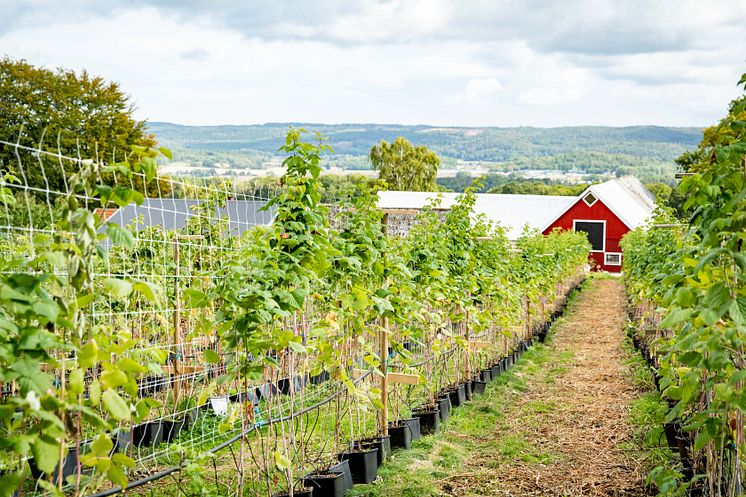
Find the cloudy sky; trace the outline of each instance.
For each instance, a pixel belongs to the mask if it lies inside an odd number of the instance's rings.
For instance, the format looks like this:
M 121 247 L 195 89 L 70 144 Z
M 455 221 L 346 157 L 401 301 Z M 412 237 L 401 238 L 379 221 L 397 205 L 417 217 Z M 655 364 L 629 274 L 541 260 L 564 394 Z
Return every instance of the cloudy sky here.
M 395 0 L 303 1 L 209 0 L 0 0 L 0 52 L 38 65 L 83 69 L 120 82 L 136 104 L 138 117 L 187 124 L 240 124 L 294 121 L 335 123 L 364 122 L 449 125 L 540 126 L 645 124 L 703 126 L 723 116 L 728 102 L 739 94 L 736 82 L 746 69 L 746 0 Z

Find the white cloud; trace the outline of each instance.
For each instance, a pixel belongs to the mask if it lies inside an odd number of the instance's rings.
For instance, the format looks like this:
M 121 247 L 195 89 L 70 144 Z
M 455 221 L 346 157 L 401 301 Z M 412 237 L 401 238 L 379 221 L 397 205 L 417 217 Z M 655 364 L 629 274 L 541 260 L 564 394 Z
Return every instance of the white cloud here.
M 60 0 L 57 4 L 36 0 L 28 10 L 15 6 L 9 12 L 15 23 L 0 22 L 0 52 L 40 65 L 81 69 L 118 81 L 137 104 L 139 117 L 191 124 L 251 123 L 275 121 L 425 123 L 443 125 L 522 125 L 627 124 L 705 125 L 721 117 L 729 100 L 739 93 L 734 84 L 745 68 L 746 43 L 738 7 L 746 7 L 746 0 L 727 2 L 614 2 L 607 0 L 497 2 L 477 0 L 462 3 L 443 0 L 327 2 L 314 3 L 163 1 L 155 7 L 145 0 L 134 0 L 127 9 L 106 8 L 106 2 Z

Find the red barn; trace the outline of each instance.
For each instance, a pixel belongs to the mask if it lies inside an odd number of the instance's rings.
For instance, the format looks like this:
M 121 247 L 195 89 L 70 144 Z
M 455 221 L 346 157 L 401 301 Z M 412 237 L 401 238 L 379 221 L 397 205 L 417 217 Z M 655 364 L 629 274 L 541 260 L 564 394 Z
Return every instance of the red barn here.
M 545 235 L 557 228 L 587 232 L 593 248 L 590 255 L 599 269 L 611 272 L 621 272 L 622 252 L 619 243 L 624 234 L 643 225 L 649 218 L 655 208 L 655 198 L 635 177 L 627 176 L 588 187 L 571 205 L 556 214 L 542 230 Z

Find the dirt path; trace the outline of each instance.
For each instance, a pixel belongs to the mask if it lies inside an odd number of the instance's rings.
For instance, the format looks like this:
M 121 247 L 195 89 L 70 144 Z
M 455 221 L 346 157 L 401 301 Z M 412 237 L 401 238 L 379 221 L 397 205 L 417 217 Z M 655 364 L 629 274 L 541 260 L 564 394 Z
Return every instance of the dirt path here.
M 633 384 L 622 345 L 624 338 L 624 297 L 620 280 L 595 280 L 579 297 L 568 318 L 555 326 L 549 350 L 550 356 L 549 366 L 560 367 L 557 376 L 534 375 L 526 379 L 526 390 L 506 413 L 506 420 L 511 429 L 523 435 L 527 442 L 552 455 L 547 464 L 537 464 L 517 459 L 495 468 L 493 480 L 502 494 L 519 496 L 550 495 L 579 495 L 618 496 L 644 495 L 644 473 L 633 453 L 619 447 L 633 438 L 632 428 L 628 424 L 630 402 L 640 393 Z M 538 414 L 536 406 L 543 406 Z
M 382 497 L 397 496 L 423 497 L 428 496 L 607 496 L 620 497 L 645 495 L 643 456 L 635 442 L 635 429 L 630 423 L 630 406 L 642 393 L 636 385 L 623 344 L 625 304 L 621 281 L 614 279 L 592 279 L 570 307 L 566 317 L 555 322 L 547 345 L 535 347 L 521 358 L 517 368 L 490 385 L 485 395 L 477 398 L 469 405 L 456 410 L 443 434 L 425 438 L 415 450 L 396 455 L 381 471 L 381 482 L 354 491 L 353 495 Z

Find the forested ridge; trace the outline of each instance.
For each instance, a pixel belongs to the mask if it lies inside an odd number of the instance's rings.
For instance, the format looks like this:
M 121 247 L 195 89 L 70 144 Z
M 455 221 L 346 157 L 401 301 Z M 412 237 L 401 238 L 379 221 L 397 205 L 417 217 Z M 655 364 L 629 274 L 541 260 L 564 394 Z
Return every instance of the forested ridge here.
M 400 135 L 417 145 L 424 145 L 441 156 L 445 168 L 453 166 L 457 160 L 489 162 L 491 168 L 497 170 L 550 169 L 600 174 L 611 172 L 618 175 L 634 174 L 646 181 L 670 181 L 675 168 L 674 159 L 697 144 L 701 138 L 702 129 L 649 126 L 611 127 L 594 126 L 549 128 L 502 128 L 490 127 L 476 128 L 416 126 L 369 124 L 342 124 L 336 125 L 289 123 L 274 123 L 259 125 L 192 126 L 155 122 L 149 124 L 149 130 L 156 135 L 161 143 L 175 151 L 176 159 L 201 165 L 228 164 L 234 167 L 258 167 L 275 153 L 289 125 L 317 130 L 327 136 L 335 152 L 334 165 L 351 169 L 370 169 L 367 157 L 372 145 L 382 140 L 392 141 Z

